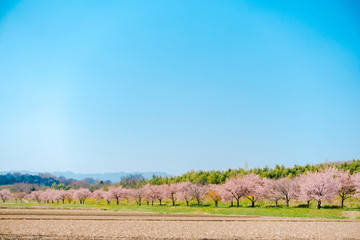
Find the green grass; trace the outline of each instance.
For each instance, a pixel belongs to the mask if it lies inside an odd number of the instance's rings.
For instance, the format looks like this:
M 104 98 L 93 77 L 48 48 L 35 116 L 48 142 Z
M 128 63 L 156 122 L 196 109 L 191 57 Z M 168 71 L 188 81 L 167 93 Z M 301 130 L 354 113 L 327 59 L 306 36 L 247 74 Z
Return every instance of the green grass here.
M 316 209 L 314 202 L 308 209 L 299 203 L 293 203 L 292 207 L 288 208 L 282 205 L 278 207 L 274 207 L 271 203 L 265 202 L 261 202 L 253 208 L 250 206 L 248 201 L 242 201 L 240 207 L 229 207 L 229 204 L 219 203 L 219 207 L 216 208 L 211 202 L 206 202 L 198 208 L 195 202 L 191 202 L 190 206 L 185 206 L 183 202 L 180 205 L 172 206 L 171 203 L 167 202 L 161 206 L 157 204 L 153 206 L 149 206 L 144 203 L 140 207 L 133 203 L 128 204 L 122 201 L 118 206 L 116 203 L 107 204 L 104 200 L 98 203 L 94 200 L 88 200 L 83 204 L 75 203 L 68 204 L 56 203 L 50 204 L 29 202 L 18 203 L 12 202 L 0 203 L 0 207 L 13 207 L 30 208 L 37 207 L 52 208 L 75 209 L 98 209 L 110 211 L 125 211 L 148 212 L 167 214 L 177 213 L 192 214 L 209 214 L 232 215 L 251 215 L 264 216 L 287 217 L 325 218 L 340 219 L 348 218 L 345 213 L 348 211 L 359 211 L 360 209 L 357 202 L 352 202 L 352 208 L 346 208 L 342 209 L 334 205 L 326 205 L 320 210 Z

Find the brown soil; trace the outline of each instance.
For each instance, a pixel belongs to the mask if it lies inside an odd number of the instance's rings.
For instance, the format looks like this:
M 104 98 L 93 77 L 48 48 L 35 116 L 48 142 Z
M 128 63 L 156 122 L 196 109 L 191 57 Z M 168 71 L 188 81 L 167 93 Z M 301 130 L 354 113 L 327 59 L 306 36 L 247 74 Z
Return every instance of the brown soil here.
M 82 211 L 72 210 L 59 210 L 9 209 L 0 209 L 0 239 L 360 239 L 360 220 L 307 219 L 301 218 L 285 218 L 250 216 L 191 215 L 183 214 L 168 214 L 121 212 L 111 212 L 86 210 Z

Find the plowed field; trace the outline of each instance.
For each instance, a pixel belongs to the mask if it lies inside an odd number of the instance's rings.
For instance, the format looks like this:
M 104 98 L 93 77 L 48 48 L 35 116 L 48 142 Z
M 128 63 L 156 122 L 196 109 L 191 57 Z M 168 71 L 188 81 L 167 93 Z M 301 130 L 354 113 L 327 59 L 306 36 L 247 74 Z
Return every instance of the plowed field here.
M 182 214 L 164 214 L 102 211 L 98 210 L 68 210 L 0 209 L 0 239 L 360 239 L 360 220 L 309 219 L 299 218 L 284 218 L 249 216 L 190 215 Z

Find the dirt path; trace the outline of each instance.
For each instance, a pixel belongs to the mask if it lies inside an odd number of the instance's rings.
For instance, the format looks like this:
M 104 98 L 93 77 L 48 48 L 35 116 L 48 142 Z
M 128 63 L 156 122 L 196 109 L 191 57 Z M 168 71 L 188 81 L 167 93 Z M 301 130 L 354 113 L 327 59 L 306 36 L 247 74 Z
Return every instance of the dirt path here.
M 150 213 L 130 213 L 94 211 L 56 210 L 0 209 L 0 239 L 145 239 L 262 239 L 360 239 L 360 220 L 305 219 L 301 218 L 284 218 L 249 216 L 229 216 L 170 214 L 165 215 Z

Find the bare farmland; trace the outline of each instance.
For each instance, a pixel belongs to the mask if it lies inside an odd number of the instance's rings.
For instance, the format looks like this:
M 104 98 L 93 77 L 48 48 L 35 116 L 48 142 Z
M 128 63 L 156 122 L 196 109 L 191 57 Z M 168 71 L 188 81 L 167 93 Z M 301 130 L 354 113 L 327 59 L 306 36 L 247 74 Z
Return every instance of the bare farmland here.
M 165 214 L 122 212 L 114 212 L 95 210 L 60 210 L 38 209 L 0 209 L 0 239 L 268 239 L 360 239 L 360 220 L 309 219 L 299 218 L 284 218 L 249 216 L 190 215 L 182 214 Z

